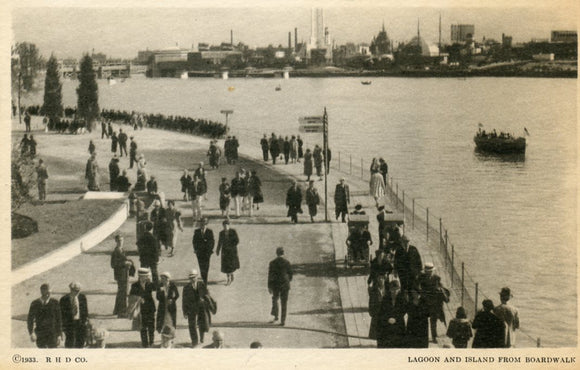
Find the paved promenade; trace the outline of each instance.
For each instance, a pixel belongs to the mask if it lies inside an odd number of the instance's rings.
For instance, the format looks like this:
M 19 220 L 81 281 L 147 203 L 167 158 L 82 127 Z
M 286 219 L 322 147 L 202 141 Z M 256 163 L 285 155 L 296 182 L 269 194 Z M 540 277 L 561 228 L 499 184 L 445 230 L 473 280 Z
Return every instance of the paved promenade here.
M 299 348 L 376 347 L 375 342 L 367 339 L 370 321 L 366 283 L 366 271 L 344 268 L 346 225 L 334 220 L 333 190 L 340 177 L 346 177 L 351 189 L 351 207 L 360 202 L 370 216 L 370 229 L 375 245 L 370 248 L 372 254 L 378 245 L 374 201 L 368 195 L 368 181 L 331 170 L 328 182 L 330 223 L 324 223 L 324 205 L 320 206 L 317 223 L 311 224 L 307 215 L 302 215 L 298 225 L 290 224 L 284 205 L 285 194 L 293 178 L 298 178 L 304 191 L 306 184 L 302 164 L 272 165 L 261 160 L 260 144 L 242 142 L 240 147 L 241 161 L 235 165 L 223 165 L 217 170 L 208 172 L 208 193 L 204 211 L 216 236 L 221 229 L 221 218 L 218 206 L 218 185 L 221 177 L 233 178 L 237 168 L 256 169 L 262 181 L 265 202 L 252 218 L 246 216 L 232 219 L 232 227 L 237 230 L 241 241 L 239 247 L 241 268 L 235 275 L 235 282 L 230 286 L 225 286 L 225 276 L 220 273 L 219 257 L 213 256 L 209 276 L 209 287 L 219 306 L 217 315 L 213 319 L 213 326 L 224 331 L 227 344 L 233 348 L 247 348 L 252 341 L 259 340 L 267 347 Z M 78 280 L 88 298 L 91 317 L 111 332 L 108 347 L 140 347 L 139 332 L 130 331 L 130 322 L 112 317 L 116 285 L 108 261 L 115 244 L 111 235 L 100 244 L 86 253 L 12 288 L 12 344 L 16 347 L 33 347 L 26 333 L 26 315 L 31 300 L 37 297 L 40 284 L 49 281 L 57 298 L 67 293 L 69 281 Z M 175 199 L 183 217 L 185 232 L 180 234 L 175 257 L 169 257 L 163 252 L 158 271 L 169 271 L 180 288 L 187 282 L 187 271 L 198 265 L 191 244 L 194 226 L 189 202 L 182 201 L 179 179 L 184 168 L 194 170 L 201 159 L 206 162 L 207 140 L 171 132 L 148 129 L 137 131 L 121 126 L 136 140 L 148 163 L 149 173 L 157 177 L 160 189 L 168 199 Z M 80 135 L 63 135 L 35 133 L 40 155 L 47 163 L 51 178 L 64 180 L 57 184 L 48 183 L 49 199 L 68 197 L 63 189 L 82 187 L 81 177 L 88 155 L 87 149 L 90 138 L 95 142 L 103 178 L 108 179 L 107 167 L 110 156 L 110 140 L 100 139 L 100 127 L 95 133 Z M 283 329 L 269 324 L 270 297 L 266 289 L 268 261 L 275 257 L 275 250 L 279 245 L 285 247 L 287 257 L 293 265 L 295 274 L 290 294 L 287 324 Z M 407 226 L 406 233 L 421 252 L 424 262 L 433 261 L 436 267 L 442 266 L 442 260 L 420 241 L 421 236 Z M 125 235 L 125 246 L 134 261 L 138 261 L 135 243 L 135 220 L 130 218 L 118 230 Z M 189 347 L 187 323 L 178 307 L 177 346 Z M 449 319 L 459 303 L 453 295 L 447 313 Z M 440 323 L 440 347 L 450 342 L 444 335 L 445 327 Z M 324 198 L 324 181 L 317 181 L 316 185 Z M 128 158 L 122 157 L 120 167 L 128 168 Z M 129 169 L 131 182 L 135 182 L 136 172 Z M 444 272 L 440 271 L 444 284 L 449 285 Z M 54 187 L 63 190 L 56 194 L 50 193 Z

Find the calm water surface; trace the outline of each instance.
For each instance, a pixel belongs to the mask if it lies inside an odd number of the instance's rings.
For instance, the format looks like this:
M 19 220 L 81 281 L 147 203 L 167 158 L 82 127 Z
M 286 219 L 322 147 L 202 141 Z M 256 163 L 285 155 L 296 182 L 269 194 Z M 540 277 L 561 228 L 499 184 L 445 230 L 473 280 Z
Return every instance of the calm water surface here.
M 233 133 L 241 138 L 241 144 L 257 146 L 262 133 L 296 134 L 298 116 L 321 114 L 323 107 L 327 107 L 330 124 L 330 143 L 335 159 L 340 151 L 343 159 L 349 154 L 364 159 L 367 168 L 372 157 L 381 156 L 385 158 L 396 181 L 409 197 L 416 197 L 419 210 L 429 206 L 431 220 L 441 217 L 455 246 L 471 275 L 489 297 L 499 304 L 497 293 L 503 285 L 511 286 L 515 304 L 519 308 L 522 325 L 533 337 L 541 337 L 544 346 L 576 346 L 577 309 L 576 274 L 577 134 L 576 79 L 519 79 L 515 78 L 425 79 L 374 78 L 371 86 L 364 86 L 355 78 L 273 80 L 269 79 L 196 79 L 190 80 L 134 78 L 112 86 L 100 81 L 100 106 L 105 108 L 180 115 L 224 121 L 221 109 L 234 109 L 230 122 Z M 530 133 L 525 161 L 503 161 L 474 154 L 473 136 L 479 121 L 488 129 L 504 130 L 519 135 L 526 126 Z M 64 105 L 76 105 L 76 82 L 64 81 Z M 310 148 L 319 138 L 311 134 L 304 138 Z M 274 91 L 279 83 L 282 91 Z

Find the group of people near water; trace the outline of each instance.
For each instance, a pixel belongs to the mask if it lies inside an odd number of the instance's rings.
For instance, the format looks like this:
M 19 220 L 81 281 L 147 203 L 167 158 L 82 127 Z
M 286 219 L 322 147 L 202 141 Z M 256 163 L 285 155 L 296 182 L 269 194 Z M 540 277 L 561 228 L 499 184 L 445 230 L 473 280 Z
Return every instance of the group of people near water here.
M 488 138 L 512 139 L 515 139 L 515 136 L 513 134 L 506 132 L 500 131 L 499 135 L 494 128 L 491 132 L 487 132 L 480 127 L 477 133 L 477 137 Z

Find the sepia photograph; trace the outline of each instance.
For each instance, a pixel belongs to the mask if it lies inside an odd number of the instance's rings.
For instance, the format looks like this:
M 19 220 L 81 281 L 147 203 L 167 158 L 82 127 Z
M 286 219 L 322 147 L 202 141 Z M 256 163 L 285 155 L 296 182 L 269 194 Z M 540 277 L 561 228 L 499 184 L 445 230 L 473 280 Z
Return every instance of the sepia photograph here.
M 4 364 L 27 366 L 107 366 L 109 352 L 121 363 L 150 366 L 163 357 L 186 366 L 191 357 L 218 360 L 203 349 L 237 349 L 232 358 L 255 359 L 227 367 L 257 368 L 284 355 L 283 366 L 309 367 L 325 357 L 324 368 L 338 357 L 350 364 L 379 366 L 395 354 L 397 366 L 454 365 L 490 367 L 515 365 L 573 367 L 578 343 L 578 70 L 578 3 L 572 0 L 480 3 L 473 1 L 353 1 L 227 2 L 48 2 L 32 0 L 10 4 L 2 13 L 5 66 L 2 99 L 5 183 L 2 236 L 5 243 L 6 344 Z

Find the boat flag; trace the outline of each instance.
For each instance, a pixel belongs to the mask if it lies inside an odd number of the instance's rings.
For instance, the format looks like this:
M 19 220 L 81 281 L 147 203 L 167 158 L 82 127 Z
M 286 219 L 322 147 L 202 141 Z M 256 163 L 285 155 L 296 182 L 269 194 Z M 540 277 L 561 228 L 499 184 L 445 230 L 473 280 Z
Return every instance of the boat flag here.
M 524 127 L 524 131 L 527 136 L 530 136 L 530 134 L 527 129 L 527 128 Z

